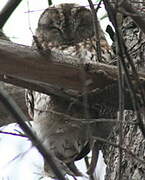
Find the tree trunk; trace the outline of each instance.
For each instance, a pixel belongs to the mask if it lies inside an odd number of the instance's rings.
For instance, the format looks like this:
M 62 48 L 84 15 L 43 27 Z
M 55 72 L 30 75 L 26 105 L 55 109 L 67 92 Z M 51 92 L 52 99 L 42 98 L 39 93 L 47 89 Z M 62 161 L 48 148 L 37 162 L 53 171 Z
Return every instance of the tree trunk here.
M 124 151 L 123 150 L 121 163 L 119 166 L 119 148 L 112 146 L 106 144 L 104 148 L 104 154 L 105 162 L 107 165 L 105 180 L 119 180 L 119 171 L 121 171 L 120 180 L 144 180 L 145 178 L 145 164 L 143 164 L 144 158 L 145 145 L 145 141 L 140 130 L 138 126 L 135 122 L 137 122 L 138 121 L 136 117 L 132 111 L 125 111 L 124 115 L 123 126 L 123 132 L 122 130 L 123 138 L 122 147 L 127 149 L 128 150 Z M 112 142 L 118 144 L 119 138 L 119 128 L 114 128 L 114 129 L 108 140 L 110 142 Z M 136 157 L 135 157 L 131 154 L 133 153 Z M 142 162 L 139 160 L 141 158 Z M 128 122 L 133 122 L 131 123 L 133 124 L 129 123 Z
M 134 112 L 125 110 L 124 112 L 122 124 L 122 130 L 119 127 L 119 122 L 117 127 L 114 128 L 108 140 L 110 142 L 117 144 L 119 144 L 120 135 L 120 131 L 122 131 L 122 139 L 120 145 L 127 150 L 122 150 L 106 143 L 103 149 L 105 161 L 107 165 L 105 180 L 145 180 L 145 155 L 144 157 L 145 150 L 145 140 L 141 131 L 138 125 L 139 120 Z M 140 71 L 145 72 L 145 35 L 132 19 L 132 18 L 124 15 L 121 27 L 121 31 L 126 44 L 127 50 L 135 64 L 137 70 L 142 70 Z M 139 12 L 145 12 L 141 10 L 145 7 L 143 3 L 134 3 L 130 0 L 132 4 L 136 10 L 140 10 Z M 142 114 L 142 120 L 145 126 L 144 118 Z M 138 0 L 138 2 L 144 2 L 139 0 Z

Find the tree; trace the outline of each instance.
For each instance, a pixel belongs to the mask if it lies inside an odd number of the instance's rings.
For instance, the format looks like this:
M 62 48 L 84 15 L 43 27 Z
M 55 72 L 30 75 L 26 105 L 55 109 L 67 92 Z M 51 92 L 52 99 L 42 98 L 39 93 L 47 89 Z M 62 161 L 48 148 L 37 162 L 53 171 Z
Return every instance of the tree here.
M 135 4 L 131 1 L 122 1 L 118 8 L 111 5 L 113 4 L 104 0 L 105 6 L 116 32 L 116 59 L 118 59 L 118 67 L 100 64 L 94 65 L 89 65 L 89 67 L 83 67 L 82 69 L 88 68 L 90 71 L 84 71 L 89 80 L 91 79 L 92 83 L 90 88 L 98 88 L 102 91 L 95 91 L 95 94 L 90 93 L 93 98 L 96 97 L 94 101 L 88 102 L 92 105 L 97 103 L 98 93 L 101 100 L 108 98 L 104 94 L 105 88 L 113 82 L 118 83 L 117 73 L 119 68 L 119 91 L 113 88 L 113 93 L 109 96 L 113 97 L 113 94 L 117 94 L 116 103 L 119 107 L 119 114 L 117 126 L 115 126 L 107 141 L 103 136 L 105 132 L 103 128 L 106 130 L 104 124 L 101 130 L 101 138 L 95 134 L 96 126 L 92 130 L 96 139 L 103 144 L 103 149 L 105 160 L 107 167 L 106 179 L 124 179 L 122 180 L 131 179 L 144 179 L 144 172 L 145 168 L 143 158 L 145 144 L 144 139 L 144 135 L 145 131 L 144 126 L 143 111 L 140 106 L 140 103 L 144 108 L 144 74 L 140 74 L 138 78 L 136 71 L 137 68 L 144 72 L 143 66 L 144 66 L 145 53 L 144 36 L 144 29 L 145 23 L 143 17 L 145 13 L 140 13 L 140 9 L 144 9 L 144 3 L 139 3 Z M 82 71 L 76 65 L 67 63 L 66 57 L 63 56 L 64 62 L 60 65 L 58 59 L 63 57 L 61 57 L 56 56 L 52 51 L 49 55 L 44 52 L 39 52 L 30 53 L 29 48 L 20 48 L 21 52 L 25 51 L 29 52 L 27 56 L 22 58 L 14 51 L 15 49 L 19 50 L 19 48 L 15 45 L 4 43 L 2 42 L 0 46 L 0 51 L 1 57 L 0 61 L 1 65 L 1 72 L 8 75 L 4 76 L 0 76 L 1 80 L 17 85 L 33 89 L 48 94 L 52 93 L 62 98 L 66 98 L 69 102 L 73 97 L 75 101 L 78 97 L 71 93 L 67 93 L 56 87 L 56 85 L 61 87 L 65 85 L 66 89 L 71 87 L 74 90 L 82 89 L 81 84 L 75 77 Z M 28 56 L 31 61 L 35 63 L 37 68 L 37 62 L 39 65 L 39 59 L 44 61 L 44 67 L 47 64 L 44 60 L 49 59 L 50 62 L 48 68 L 51 66 L 59 72 L 54 76 L 50 70 L 49 72 L 47 78 L 39 72 L 37 78 L 34 71 L 28 74 L 20 72 L 15 70 L 13 66 L 9 67 L 11 60 L 21 67 L 24 62 L 28 68 L 31 67 L 31 63 L 28 63 Z M 131 98 L 135 112 L 131 111 L 124 111 L 125 100 L 129 94 L 128 90 L 131 94 Z M 64 78 L 60 75 L 63 71 L 67 71 L 71 72 L 69 80 Z M 129 76 L 129 68 L 133 76 L 134 77 Z M 79 106 L 83 106 L 83 102 L 79 102 Z M 108 130 L 111 131 L 112 127 L 107 126 Z M 42 82 L 40 77 L 44 77 L 43 82 Z M 33 80 L 41 81 L 41 83 L 38 83 Z M 116 14 L 115 9 L 120 12 Z M 3 57 L 7 65 L 4 64 Z M 143 83 L 139 83 L 142 78 Z M 104 84 L 99 82 L 103 80 Z M 137 8 L 137 12 L 133 9 Z M 133 67 L 135 63 L 136 69 Z M 19 73 L 19 77 L 15 76 Z M 127 89 L 127 92 L 122 90 Z M 117 22 L 119 18 L 121 21 Z M 11 47 L 8 50 L 7 47 Z M 141 99 L 138 102 L 137 99 Z M 47 84 L 51 84 L 51 86 Z
M 132 111 L 123 111 L 122 107 L 120 107 L 120 113 L 118 117 L 120 121 L 119 125 L 115 128 L 110 136 L 109 141 L 119 145 L 118 149 L 114 146 L 106 144 L 104 150 L 105 158 L 107 165 L 106 179 L 117 179 L 121 180 L 121 179 L 125 180 L 130 179 L 135 180 L 140 180 L 145 178 L 144 174 L 145 170 L 144 155 L 145 146 L 144 131 L 145 133 L 144 124 L 144 118 L 141 114 L 141 111 L 138 105 L 134 102 L 136 113 Z M 144 8 L 144 3 L 141 1 L 135 2 L 131 1 L 129 2 L 124 0 L 120 11 L 123 12 L 122 21 L 119 25 L 119 29 L 122 33 L 123 40 L 125 43 L 126 52 L 122 49 L 126 57 L 125 61 L 132 61 L 135 65 L 137 70 L 144 72 L 145 55 L 144 32 L 139 28 L 141 24 L 142 20 L 137 18 L 140 17 L 144 18 L 140 15 L 145 15 L 141 10 Z M 118 36 L 118 49 L 120 50 L 123 45 L 122 40 L 121 43 Z M 133 66 L 129 65 L 130 68 L 132 68 L 132 72 L 136 77 L 136 74 Z M 123 66 L 122 58 L 120 57 L 121 66 Z M 106 6 L 109 11 L 109 8 L 106 2 Z M 113 16 L 113 13 L 110 12 L 110 16 Z M 121 84 L 122 88 L 125 85 Z M 116 21 L 113 18 L 112 21 Z M 123 95 L 120 97 L 124 98 Z M 116 24 L 114 25 L 118 28 Z M 121 56 L 124 54 L 119 54 Z M 123 106 L 123 101 L 121 105 Z M 124 65 L 127 66 L 127 64 Z

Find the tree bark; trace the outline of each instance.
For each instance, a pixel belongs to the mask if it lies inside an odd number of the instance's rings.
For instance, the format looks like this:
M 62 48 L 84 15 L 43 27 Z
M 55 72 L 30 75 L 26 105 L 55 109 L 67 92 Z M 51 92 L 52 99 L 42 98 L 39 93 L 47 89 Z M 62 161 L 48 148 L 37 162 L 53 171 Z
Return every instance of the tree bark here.
M 127 151 L 123 151 L 122 156 L 121 165 L 119 165 L 119 148 L 105 144 L 104 151 L 105 162 L 107 165 L 106 174 L 105 179 L 117 180 L 119 179 L 119 171 L 121 171 L 121 175 L 120 178 L 123 180 L 144 180 L 145 178 L 145 173 L 144 175 L 145 169 L 145 164 L 139 160 L 145 161 L 144 160 L 145 140 L 143 137 L 141 132 L 137 124 L 133 123 L 138 121 L 135 114 L 131 111 L 125 111 L 124 115 L 123 126 L 123 132 L 122 130 L 123 138 L 122 147 L 127 149 Z M 118 128 L 114 128 L 114 130 L 110 136 L 108 140 L 109 141 L 118 144 L 119 140 L 119 126 Z M 133 124 L 128 124 L 129 120 Z M 132 156 L 132 152 L 133 153 L 136 158 Z
M 97 88 L 103 88 L 109 83 L 117 79 L 117 68 L 115 67 L 98 63 L 94 64 L 80 64 L 79 59 L 70 57 L 65 57 L 59 54 L 52 52 L 50 54 L 44 55 L 39 54 L 37 50 L 33 50 L 29 47 L 15 44 L 10 42 L 4 41 L 1 40 L 0 45 L 0 75 L 1 80 L 8 82 L 9 77 L 13 77 L 13 80 L 17 78 L 17 82 L 11 82 L 17 85 L 19 78 L 23 80 L 37 81 L 45 84 L 52 84 L 58 87 L 63 88 L 71 89 L 79 91 L 82 91 L 85 85 L 88 89 Z M 84 76 L 85 80 L 81 78 Z
M 6 41 L 0 40 L 0 80 L 22 87 L 39 91 L 38 88 L 39 84 L 47 88 L 47 84 L 54 85 L 54 87 L 57 87 L 65 89 L 70 89 L 82 92 L 85 86 L 88 90 L 91 89 L 98 88 L 102 89 L 108 85 L 118 81 L 118 70 L 116 66 L 108 65 L 99 63 L 87 64 L 80 64 L 79 59 L 68 56 L 63 56 L 60 54 L 53 52 L 49 54 L 45 55 L 41 55 L 38 51 L 31 48 L 27 46 L 16 44 Z M 139 72 L 139 77 L 143 83 L 145 80 L 145 74 Z M 133 74 L 130 73 L 131 78 L 134 79 Z M 38 87 L 33 87 L 35 83 Z M 85 80 L 81 78 L 84 76 Z
M 110 143 L 105 143 L 103 150 L 104 158 L 107 165 L 105 179 L 108 180 L 145 180 L 145 163 L 143 163 L 145 159 L 144 153 L 145 151 L 145 140 L 141 131 L 138 125 L 139 120 L 135 113 L 136 112 L 124 110 L 124 116 L 122 120 L 122 129 L 118 121 L 118 126 L 113 129 L 111 134 L 108 138 L 108 142 L 112 142 L 115 144 L 117 144 L 126 149 L 126 151 L 114 146 L 109 144 Z M 136 67 L 136 69 L 145 72 L 145 35 L 134 20 L 130 17 L 126 15 L 129 12 L 124 12 L 125 16 L 123 14 L 123 20 L 121 24 L 121 30 L 128 52 L 132 59 Z M 136 4 L 131 1 L 129 1 L 136 10 L 141 10 L 144 6 L 143 2 L 139 0 Z M 144 107 L 141 111 L 141 108 L 140 110 L 141 119 L 145 127 L 144 114 Z M 121 140 L 120 142 L 120 136 L 122 135 Z M 120 133 L 121 130 L 121 135 Z
M 78 94 L 85 93 L 83 92 L 85 84 L 88 91 L 97 88 L 101 90 L 110 85 L 114 84 L 118 84 L 118 72 L 117 67 L 99 63 L 83 65 L 79 63 L 79 59 L 72 59 L 72 57 L 64 57 L 60 54 L 52 52 L 46 55 L 42 55 L 36 50 L 31 49 L 30 47 L 18 45 L 10 42 L 1 40 L 0 43 L 0 80 L 14 85 L 33 90 L 45 93 L 45 94 L 58 96 L 64 99 L 70 100 L 74 98 L 78 98 Z M 7 117 L 7 111 L 1 108 L 1 125 L 8 124 L 10 122 Z M 24 107 L 24 95 L 21 94 L 21 98 L 22 102 L 18 102 L 22 108 L 26 111 Z M 118 97 L 118 93 L 115 89 L 110 96 Z M 140 73 L 140 79 L 145 83 L 145 75 Z M 84 83 L 83 75 L 87 79 Z M 17 91 L 14 94 L 14 99 L 16 95 Z M 111 100 L 111 97 L 106 98 Z M 24 93 L 22 89 L 21 93 Z M 95 99 L 100 99 L 99 97 Z M 131 73 L 132 79 L 133 77 Z M 19 88 L 18 93 L 19 95 Z

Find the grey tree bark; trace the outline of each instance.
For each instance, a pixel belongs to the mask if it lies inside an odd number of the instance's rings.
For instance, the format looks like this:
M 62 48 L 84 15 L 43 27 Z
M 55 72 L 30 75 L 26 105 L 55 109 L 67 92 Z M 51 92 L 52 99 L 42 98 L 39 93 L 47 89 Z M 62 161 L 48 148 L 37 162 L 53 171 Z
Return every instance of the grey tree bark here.
M 122 131 L 122 138 L 120 146 L 123 148 L 121 153 L 118 147 L 113 146 L 107 143 L 105 144 L 103 149 L 105 161 L 107 165 L 105 180 L 145 180 L 145 140 L 141 131 L 138 125 L 139 120 L 134 112 L 125 110 L 123 115 L 122 128 L 120 128 L 118 121 L 118 126 L 113 129 L 108 141 L 119 145 L 120 131 Z M 137 70 L 142 70 L 140 71 L 145 72 L 145 35 L 143 32 L 131 17 L 127 16 L 130 13 L 123 11 L 127 14 L 123 16 L 121 24 L 121 30 L 128 52 L 132 59 L 135 64 Z M 135 4 L 135 1 L 130 0 L 130 2 L 136 11 L 143 17 L 145 17 L 145 13 L 144 11 L 145 5 L 143 1 L 139 0 Z M 141 119 L 145 126 L 144 112 L 141 116 Z M 141 111 L 138 113 L 141 113 L 142 109 Z M 130 14 L 135 15 L 136 14 Z

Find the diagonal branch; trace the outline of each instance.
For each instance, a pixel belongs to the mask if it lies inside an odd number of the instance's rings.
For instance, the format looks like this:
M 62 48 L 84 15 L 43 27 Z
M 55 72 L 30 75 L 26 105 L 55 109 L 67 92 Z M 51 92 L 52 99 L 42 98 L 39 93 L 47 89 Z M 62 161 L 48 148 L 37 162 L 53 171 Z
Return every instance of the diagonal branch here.
M 102 62 L 101 50 L 100 39 L 100 32 L 99 34 L 100 28 L 99 30 L 100 26 L 99 28 L 98 18 L 96 13 L 97 13 L 94 7 L 94 5 L 92 1 L 90 0 L 88 0 L 92 13 L 92 18 L 94 27 L 96 44 L 96 50 L 98 61 L 98 62 Z M 100 1 L 97 8 L 99 8 L 101 3 L 101 1 Z
M 16 85 L 24 87 L 24 88 L 33 89 L 37 91 L 41 91 L 41 86 L 45 87 L 45 88 L 51 84 L 58 89 L 63 90 L 70 89 L 81 92 L 84 86 L 89 90 L 97 88 L 102 89 L 110 84 L 117 82 L 118 76 L 118 71 L 116 66 L 108 65 L 100 63 L 84 64 L 80 64 L 79 59 L 68 56 L 64 56 L 55 52 L 51 52 L 50 56 L 45 57 L 39 54 L 36 50 L 32 50 L 30 47 L 2 40 L 0 42 L 0 80 Z M 139 78 L 145 83 L 145 74 L 139 73 Z M 86 77 L 86 81 L 82 83 L 82 70 Z M 130 72 L 130 78 L 133 78 L 133 76 Z M 43 88 L 42 92 L 47 93 Z M 34 84 L 38 86 L 36 88 Z
M 36 147 L 46 161 L 50 166 L 52 170 L 58 179 L 63 180 L 65 180 L 65 178 L 61 172 L 60 168 L 59 170 L 58 168 L 54 161 L 52 156 L 51 155 L 45 148 L 39 140 L 35 135 L 28 125 L 26 123 L 27 119 L 23 112 L 21 110 L 15 102 L 4 90 L 0 89 L 0 99 L 1 101 L 4 105 L 9 111 L 14 118 L 15 118 L 17 122 L 32 142 Z
M 117 88 L 118 80 L 118 72 L 117 67 L 100 63 L 86 64 L 83 65 L 79 63 L 79 59 L 66 56 L 52 52 L 47 56 L 43 56 L 36 51 L 31 49 L 30 47 L 24 46 L 1 40 L 0 43 L 0 80 L 14 85 L 33 90 L 45 93 L 45 94 L 52 95 L 52 94 L 62 98 L 73 104 L 79 104 L 82 108 L 82 98 L 80 101 L 79 99 L 83 94 L 84 85 L 86 86 L 90 107 L 93 108 L 93 111 L 98 111 L 100 107 L 100 102 L 104 104 L 101 105 L 101 109 L 107 106 L 108 110 L 112 112 L 111 107 L 104 103 L 110 101 L 113 97 L 115 100 L 110 102 L 113 107 L 117 107 L 115 110 L 116 113 L 118 107 L 118 92 Z M 144 89 L 145 89 L 145 74 L 139 74 L 139 78 L 141 79 Z M 126 105 L 126 108 L 132 108 L 131 101 L 129 100 Z M 86 77 L 86 81 L 82 82 L 82 70 Z M 130 73 L 129 75 L 132 80 L 135 77 Z M 134 80 L 135 90 L 137 90 L 136 85 Z M 126 95 L 128 100 L 128 92 Z M 98 115 L 98 118 L 103 117 Z M 105 90 L 105 95 L 103 94 Z M 138 91 L 136 92 L 140 95 Z
M 4 7 L 0 12 L 0 29 L 2 29 L 7 21 L 8 19 L 19 4 L 22 0 L 9 0 Z
M 54 53 L 52 52 L 49 56 L 45 57 L 39 54 L 36 50 L 32 50 L 30 47 L 24 46 L 1 40 L 0 43 L 0 70 L 1 80 L 8 81 L 8 76 L 10 76 L 17 80 L 16 84 L 19 82 L 18 78 L 24 80 L 37 81 L 42 83 L 51 84 L 57 87 L 65 89 L 72 89 L 78 91 L 83 91 L 85 85 L 87 89 L 103 88 L 107 85 L 113 82 L 117 79 L 117 68 L 115 67 L 102 64 L 99 63 L 82 65 L 79 63 L 79 59 L 67 56 L 63 56 L 60 54 Z M 86 77 L 85 83 L 82 79 L 82 72 Z

